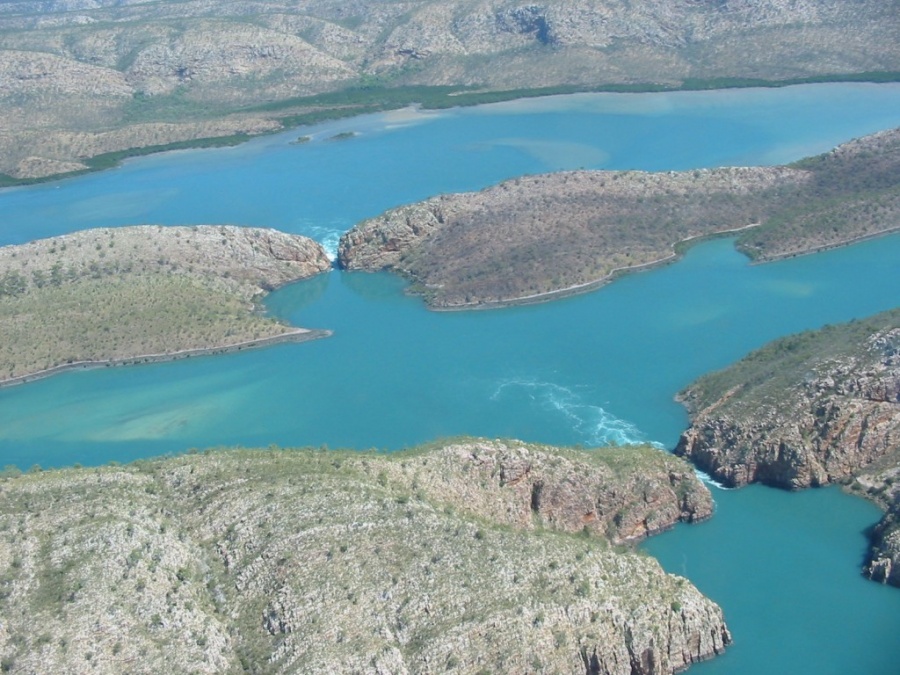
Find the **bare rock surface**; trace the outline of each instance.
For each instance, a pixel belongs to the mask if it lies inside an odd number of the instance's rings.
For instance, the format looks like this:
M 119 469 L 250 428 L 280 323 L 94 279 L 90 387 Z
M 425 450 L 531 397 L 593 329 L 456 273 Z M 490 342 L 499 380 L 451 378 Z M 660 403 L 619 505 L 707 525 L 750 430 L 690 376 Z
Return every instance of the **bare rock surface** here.
M 874 462 L 856 475 L 854 480 L 849 483 L 849 489 L 853 492 L 863 495 L 879 504 L 887 512 L 871 533 L 872 544 L 864 570 L 865 574 L 874 581 L 900 586 L 900 450 L 895 449 L 891 454 Z
M 873 547 L 865 572 L 873 579 L 900 585 L 900 525 L 897 518 L 900 485 L 900 310 L 894 310 L 868 319 L 778 340 L 723 371 L 703 377 L 678 396 L 691 411 L 692 425 L 684 432 L 675 451 L 728 486 L 742 486 L 754 481 L 791 490 L 838 482 L 884 507 L 888 512 L 873 532 Z
M 613 545 L 600 533 L 571 534 L 563 520 L 521 526 L 505 517 L 495 520 L 490 494 L 515 503 L 517 486 L 489 481 L 471 457 L 526 458 L 535 474 L 575 479 L 570 496 L 579 504 L 578 483 L 586 486 L 592 501 L 599 491 L 576 473 L 587 465 L 599 470 L 613 455 L 558 450 L 507 441 L 471 440 L 387 455 L 309 451 L 225 451 L 112 467 L 31 473 L 0 481 L 0 659 L 14 672 L 223 672 L 241 669 L 274 673 L 600 672 L 619 675 L 672 673 L 720 653 L 732 641 L 719 609 L 683 578 L 665 573 L 654 559 Z M 696 483 L 689 467 L 657 450 L 657 458 L 641 452 L 630 468 L 611 465 L 600 481 L 643 481 L 631 472 L 657 473 L 660 485 L 669 486 L 673 469 Z

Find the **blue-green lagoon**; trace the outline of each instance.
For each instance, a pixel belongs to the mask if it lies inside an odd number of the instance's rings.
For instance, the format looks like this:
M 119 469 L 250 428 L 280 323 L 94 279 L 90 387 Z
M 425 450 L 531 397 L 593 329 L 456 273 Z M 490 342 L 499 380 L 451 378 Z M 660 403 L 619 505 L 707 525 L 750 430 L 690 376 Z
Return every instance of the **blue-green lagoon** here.
M 900 235 L 807 257 L 751 267 L 726 238 L 697 245 L 677 264 L 622 279 L 596 292 L 543 305 L 482 312 L 434 313 L 403 293 L 404 282 L 387 275 L 332 273 L 282 289 L 267 300 L 272 312 L 299 325 L 335 330 L 326 340 L 165 364 L 75 372 L 0 392 L 0 464 L 97 464 L 215 445 L 319 445 L 393 449 L 456 433 L 585 445 L 647 441 L 671 448 L 688 419 L 671 397 L 691 380 L 780 335 L 870 314 L 899 304 Z M 0 192 L 0 242 L 9 243 L 88 227 L 153 222 L 166 224 L 222 222 L 269 226 L 313 236 L 329 245 L 357 219 L 437 192 L 478 188 L 510 176 L 562 168 L 678 169 L 723 164 L 765 164 L 789 161 L 875 130 L 900 125 L 900 86 L 818 85 L 771 90 L 558 97 L 437 113 L 409 111 L 343 121 L 256 140 L 238 148 L 173 153 L 133 161 L 113 171 L 61 182 Z M 645 545 L 672 572 L 683 573 L 723 606 L 737 642 L 726 656 L 694 668 L 698 673 L 897 673 L 900 660 L 900 591 L 864 581 L 858 573 L 865 547 L 864 529 L 878 519 L 877 508 L 832 489 L 792 494 L 754 487 L 739 491 L 714 490 L 719 512 L 711 522 L 669 532 Z M 338 143 L 327 140 L 343 130 L 360 135 Z M 294 146 L 289 141 L 309 133 L 312 142 Z

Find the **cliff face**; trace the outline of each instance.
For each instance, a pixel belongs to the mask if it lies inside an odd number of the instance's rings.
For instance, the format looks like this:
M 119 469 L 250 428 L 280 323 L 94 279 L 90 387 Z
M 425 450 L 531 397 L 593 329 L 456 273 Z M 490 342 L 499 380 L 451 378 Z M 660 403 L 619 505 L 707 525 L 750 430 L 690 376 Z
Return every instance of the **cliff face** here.
M 871 533 L 872 542 L 864 572 L 871 579 L 880 582 L 900 586 L 900 449 L 895 448 L 894 452 L 857 474 L 854 481 L 850 483 L 849 489 L 874 501 L 886 509 L 885 515 Z
M 687 465 L 668 454 L 651 447 L 573 452 L 516 444 L 463 442 L 448 445 L 424 458 L 421 463 L 391 464 L 382 468 L 390 480 L 409 487 L 416 483 L 430 497 L 476 515 L 520 529 L 548 528 L 573 533 L 588 533 L 607 538 L 615 544 L 636 541 L 670 528 L 677 522 L 695 522 L 711 517 L 713 508 L 710 494 Z M 459 481 L 460 470 L 466 475 L 466 481 Z M 422 481 L 423 472 L 429 476 L 429 481 Z
M 676 85 L 690 78 L 761 78 L 773 80 L 831 74 L 900 70 L 896 8 L 879 0 L 799 2 L 795 0 L 700 2 L 657 0 L 634 3 L 621 0 L 545 0 L 539 3 L 498 0 L 412 0 L 405 2 L 322 0 L 311 2 L 189 0 L 181 3 L 49 2 L 25 0 L 0 4 L 0 171 L 20 178 L 67 170 L 94 154 L 200 137 L 258 131 L 277 124 L 277 114 L 252 106 L 365 84 L 389 87 L 408 85 L 450 85 L 502 90 L 567 85 L 583 86 L 635 82 Z
M 873 533 L 873 545 L 864 572 L 875 580 L 900 585 L 900 520 L 897 515 L 900 502 L 900 319 L 899 309 L 866 320 L 779 340 L 721 372 L 704 377 L 679 396 L 691 411 L 692 425 L 681 436 L 676 451 L 725 484 L 738 487 L 755 481 L 790 490 L 839 482 L 880 505 L 888 511 Z
M 665 502 L 669 486 L 703 493 L 687 465 L 658 451 L 641 450 L 631 460 L 499 441 L 463 441 L 390 456 L 310 451 L 222 452 L 115 467 L 25 475 L 0 481 L 0 615 L 0 657 L 8 671 L 70 672 L 88 668 L 96 672 L 209 672 L 340 673 L 537 672 L 635 674 L 668 674 L 721 652 L 731 640 L 719 609 L 684 579 L 664 573 L 652 558 L 612 547 L 604 536 L 567 533 L 567 517 L 538 516 L 520 526 L 521 497 L 511 473 L 524 459 L 554 497 L 554 513 L 577 512 L 600 493 L 657 480 Z M 577 475 L 583 469 L 616 489 Z M 493 505 L 495 498 L 515 506 L 511 512 Z
M 854 141 L 825 154 L 785 167 L 729 168 L 684 172 L 590 171 L 565 172 L 519 178 L 473 193 L 444 195 L 392 210 L 358 224 L 341 238 L 338 261 L 348 270 L 394 270 L 413 280 L 412 290 L 437 308 L 461 308 L 533 301 L 599 286 L 617 273 L 673 259 L 678 242 L 740 228 L 739 248 L 756 260 L 768 260 L 835 246 L 895 229 L 900 211 L 900 130 L 891 130 Z
M 687 457 L 718 480 L 732 486 L 756 482 L 791 489 L 822 485 L 844 478 L 896 448 L 900 440 L 900 328 L 888 328 L 874 333 L 866 339 L 863 350 L 857 354 L 816 353 L 812 344 L 802 348 L 814 354 L 804 362 L 801 381 L 782 384 L 763 379 L 728 390 L 719 398 L 710 401 L 703 382 L 683 393 L 681 398 L 692 410 L 692 426 L 681 436 L 676 453 Z M 776 358 L 777 347 L 769 353 Z

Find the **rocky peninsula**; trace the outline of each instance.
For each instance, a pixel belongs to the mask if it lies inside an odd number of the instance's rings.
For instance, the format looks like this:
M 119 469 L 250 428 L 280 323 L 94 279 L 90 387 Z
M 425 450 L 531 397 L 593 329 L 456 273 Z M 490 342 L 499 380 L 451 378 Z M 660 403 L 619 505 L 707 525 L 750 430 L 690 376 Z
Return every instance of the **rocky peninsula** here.
M 829 79 L 896 79 L 900 66 L 900 25 L 894 5 L 876 0 L 786 0 L 695 2 L 652 0 L 636 3 L 619 0 L 545 0 L 538 4 L 503 0 L 410 0 L 403 2 L 323 0 L 295 4 L 270 0 L 193 0 L 138 3 L 16 0 L 0 3 L 0 184 L 109 166 L 134 149 L 157 150 L 210 138 L 221 144 L 331 115 L 357 114 L 414 104 L 445 106 L 519 96 L 609 87 L 622 89 L 736 86 Z
M 755 482 L 788 489 L 797 489 L 837 482 L 887 508 L 886 516 L 874 531 L 874 546 L 865 570 L 870 577 L 900 586 L 900 484 L 895 485 L 900 477 L 900 310 L 894 310 L 868 319 L 779 339 L 726 369 L 703 377 L 678 396 L 691 412 L 692 425 L 681 437 L 675 453 L 686 457 L 725 485 L 740 486 Z
M 242 348 L 284 340 L 302 340 L 321 336 L 323 332 L 292 328 L 260 313 L 257 302 L 268 290 L 330 269 L 330 262 L 322 247 L 310 239 L 271 230 L 210 225 L 185 227 L 140 226 L 96 229 L 0 248 L 0 386 L 75 367 L 179 358 L 202 353 Z
M 665 573 L 654 559 L 616 544 L 685 521 L 709 516 L 710 496 L 685 461 L 650 447 L 578 451 L 499 440 L 459 439 L 392 454 L 304 450 L 216 451 L 118 466 L 10 474 L 0 481 L 0 657 L 4 672 L 125 672 L 411 673 L 540 672 L 662 675 L 721 653 L 731 640 L 720 609 L 681 577 Z
M 540 301 L 595 288 L 620 274 L 673 260 L 688 241 L 730 232 L 738 234 L 738 247 L 757 262 L 820 250 L 896 230 L 900 208 L 900 130 L 895 129 L 853 141 L 822 155 L 781 167 L 728 168 L 658 173 L 631 171 L 574 171 L 513 179 L 479 192 L 444 195 L 392 210 L 360 223 L 340 239 L 339 262 L 346 270 L 392 270 L 412 280 L 410 291 L 423 296 L 431 307 L 441 309 L 478 308 Z

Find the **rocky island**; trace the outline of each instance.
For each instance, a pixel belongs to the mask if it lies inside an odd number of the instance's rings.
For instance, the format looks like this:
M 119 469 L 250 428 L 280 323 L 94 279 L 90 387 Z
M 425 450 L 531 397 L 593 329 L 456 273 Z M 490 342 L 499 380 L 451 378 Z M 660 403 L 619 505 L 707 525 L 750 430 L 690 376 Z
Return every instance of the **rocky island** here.
M 730 232 L 739 233 L 738 247 L 757 262 L 820 250 L 896 230 L 900 211 L 900 130 L 895 129 L 853 141 L 824 154 L 781 167 L 728 168 L 658 173 L 631 171 L 575 171 L 517 178 L 479 192 L 444 195 L 391 210 L 378 217 L 361 222 L 341 238 L 338 261 L 346 270 L 392 270 L 412 280 L 410 291 L 423 296 L 431 307 L 441 309 L 475 308 L 540 301 L 593 289 L 620 274 L 673 260 L 688 241 Z
M 731 640 L 720 609 L 683 578 L 663 572 L 656 560 L 615 543 L 631 541 L 676 523 L 705 518 L 712 512 L 709 494 L 685 461 L 650 447 L 578 451 L 499 440 L 459 439 L 392 454 L 303 450 L 218 451 L 90 469 L 74 468 L 0 478 L 0 658 L 4 672 L 126 672 L 406 673 L 547 672 L 663 675 L 722 652 Z
M 873 578 L 900 586 L 900 366 L 900 310 L 893 310 L 868 319 L 779 339 L 725 370 L 703 377 L 678 396 L 691 412 L 692 424 L 682 436 L 675 452 L 686 457 L 727 486 L 742 486 L 754 481 L 790 490 L 838 482 L 887 509 L 887 514 L 874 531 L 874 546 L 865 572 Z
M 696 2 L 653 0 L 635 3 L 618 0 L 545 0 L 539 3 L 502 0 L 411 0 L 404 2 L 325 0 L 306 2 L 193 0 L 140 3 L 13 0 L 0 3 L 0 184 L 110 166 L 127 154 L 204 143 L 235 143 L 254 135 L 335 115 L 355 114 L 419 104 L 443 107 L 527 95 L 607 88 L 623 90 L 714 87 L 838 79 L 896 79 L 900 66 L 900 28 L 895 5 L 877 0 L 785 0 Z
M 68 368 L 96 365 L 173 359 L 196 354 L 230 350 L 278 341 L 312 339 L 325 333 L 287 326 L 258 312 L 257 302 L 265 292 L 290 282 L 329 270 L 331 263 L 321 246 L 307 238 L 271 230 L 225 226 L 201 226 L 183 227 L 137 226 L 88 230 L 0 249 L 0 385 L 20 382 Z

